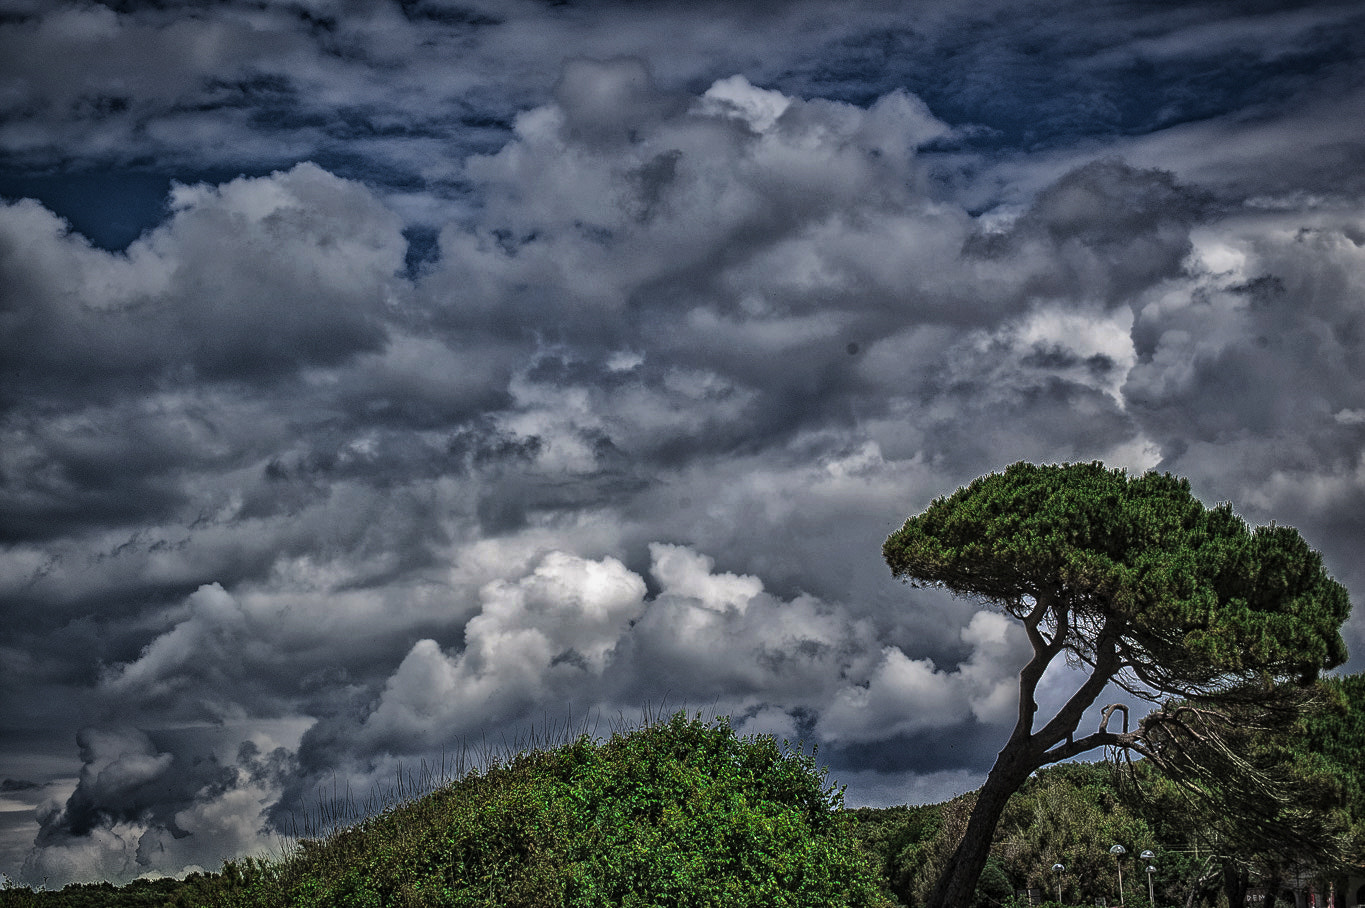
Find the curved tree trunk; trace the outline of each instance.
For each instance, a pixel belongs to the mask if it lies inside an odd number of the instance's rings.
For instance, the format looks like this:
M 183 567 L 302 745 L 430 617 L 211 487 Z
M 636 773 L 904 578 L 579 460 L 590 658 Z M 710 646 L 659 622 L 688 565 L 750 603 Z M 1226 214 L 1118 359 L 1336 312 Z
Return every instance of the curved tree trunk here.
M 1098 747 L 1117 744 L 1132 736 L 1126 734 L 1126 708 L 1124 736 L 1108 732 L 1109 718 L 1118 707 L 1106 709 L 1099 731 L 1078 740 L 1072 736 L 1082 717 L 1121 666 L 1118 648 L 1120 633 L 1112 618 L 1107 618 L 1096 639 L 1092 672 L 1041 730 L 1032 731 L 1038 708 L 1035 698 L 1036 687 L 1054 658 L 1063 651 L 1069 614 L 1056 595 L 1038 593 L 1036 606 L 1023 621 L 1035 654 L 1020 672 L 1018 722 L 979 792 L 964 835 L 949 864 L 936 883 L 926 908 L 969 908 L 999 821 L 1008 801 L 1035 769 Z M 1051 609 L 1057 625 L 1052 639 L 1048 640 L 1038 628 Z
M 968 908 L 973 901 L 976 885 L 988 858 L 995 830 L 1011 795 L 1018 790 L 1036 766 L 1028 759 L 1024 748 L 1007 746 L 1000 754 L 979 794 L 962 840 L 953 854 L 948 866 L 940 876 L 928 901 L 928 908 Z

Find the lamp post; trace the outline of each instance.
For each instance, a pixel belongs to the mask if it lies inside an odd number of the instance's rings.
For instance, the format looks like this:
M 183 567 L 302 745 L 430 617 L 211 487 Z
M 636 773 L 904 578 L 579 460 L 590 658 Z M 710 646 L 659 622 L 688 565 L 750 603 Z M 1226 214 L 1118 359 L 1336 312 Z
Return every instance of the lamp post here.
M 1149 890 L 1149 904 L 1150 908 L 1155 908 L 1155 904 L 1153 882 L 1153 874 L 1156 870 L 1155 866 L 1151 863 L 1155 858 L 1155 854 L 1150 850 L 1144 850 L 1139 856 L 1143 861 L 1147 862 L 1146 871 Z
M 1062 878 L 1066 869 L 1064 865 L 1060 863 L 1055 863 L 1051 869 L 1057 876 L 1057 900 L 1059 907 L 1062 903 Z
M 1126 849 L 1121 845 L 1115 844 L 1110 848 L 1110 853 L 1114 855 L 1116 859 L 1116 865 L 1118 869 L 1118 878 L 1120 898 L 1120 908 L 1125 904 L 1121 866 L 1121 857 L 1126 853 Z

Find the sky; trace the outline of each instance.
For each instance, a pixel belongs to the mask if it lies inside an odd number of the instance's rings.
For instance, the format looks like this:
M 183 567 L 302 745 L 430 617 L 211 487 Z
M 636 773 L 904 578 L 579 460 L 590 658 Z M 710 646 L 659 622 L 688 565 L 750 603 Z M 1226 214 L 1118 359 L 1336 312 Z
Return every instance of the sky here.
M 273 849 L 321 804 L 389 797 L 400 779 L 470 754 L 684 708 L 812 746 L 851 806 L 933 802 L 979 786 L 1013 722 L 1015 677 L 1029 650 L 1020 628 L 980 603 L 901 585 L 881 561 L 881 541 L 935 497 L 1015 461 L 1088 462 L 1179 473 L 1206 504 L 1229 501 L 1251 522 L 1295 525 L 1359 603 L 1365 579 L 1365 8 L 1350 2 L 1195 2 L 494 0 L 130 2 L 0 1 L 0 872 L 30 884 L 172 875 Z M 1354 671 L 1365 666 L 1365 623 L 1353 616 L 1344 629 Z M 1045 678 L 1042 700 L 1056 704 L 1075 679 L 1063 668 Z

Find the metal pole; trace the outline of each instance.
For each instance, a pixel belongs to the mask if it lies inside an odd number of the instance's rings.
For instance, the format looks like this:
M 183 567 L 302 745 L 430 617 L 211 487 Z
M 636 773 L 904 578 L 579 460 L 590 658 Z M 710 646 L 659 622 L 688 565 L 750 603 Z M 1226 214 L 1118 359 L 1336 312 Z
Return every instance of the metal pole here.
M 1126 853 L 1126 849 L 1121 845 L 1117 844 L 1111 847 L 1110 851 L 1115 857 L 1118 870 L 1118 878 L 1120 898 L 1120 908 L 1123 908 L 1125 901 L 1122 877 L 1121 864 L 1121 856 Z
M 1141 853 L 1140 858 L 1147 863 L 1146 871 L 1149 887 L 1149 908 L 1155 908 L 1155 903 L 1153 883 L 1153 874 L 1156 869 L 1152 862 L 1156 855 L 1150 850 L 1145 850 Z

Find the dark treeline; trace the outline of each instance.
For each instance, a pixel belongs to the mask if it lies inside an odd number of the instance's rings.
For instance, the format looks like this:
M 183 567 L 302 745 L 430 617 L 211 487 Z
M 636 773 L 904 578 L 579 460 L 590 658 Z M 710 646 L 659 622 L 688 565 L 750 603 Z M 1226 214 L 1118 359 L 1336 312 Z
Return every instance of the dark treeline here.
M 60 890 L 35 892 L 23 888 L 0 890 L 0 906 L 58 906 L 62 908 L 158 908 L 175 903 L 177 896 L 188 888 L 185 881 L 167 878 L 152 880 L 137 880 L 119 888 L 108 882 L 71 884 Z

